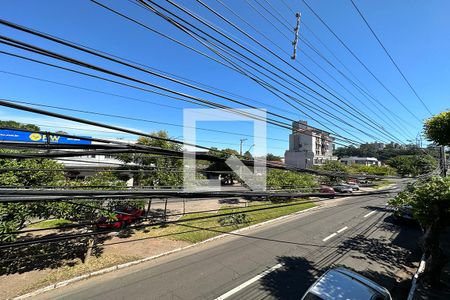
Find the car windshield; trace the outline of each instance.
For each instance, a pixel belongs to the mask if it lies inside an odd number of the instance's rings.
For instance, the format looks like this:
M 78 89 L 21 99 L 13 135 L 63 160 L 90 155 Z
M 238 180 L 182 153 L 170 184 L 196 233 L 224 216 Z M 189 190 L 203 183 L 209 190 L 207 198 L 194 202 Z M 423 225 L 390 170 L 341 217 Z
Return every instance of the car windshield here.
M 303 300 L 325 300 L 319 296 L 316 295 L 310 292 L 306 293 L 302 299 Z

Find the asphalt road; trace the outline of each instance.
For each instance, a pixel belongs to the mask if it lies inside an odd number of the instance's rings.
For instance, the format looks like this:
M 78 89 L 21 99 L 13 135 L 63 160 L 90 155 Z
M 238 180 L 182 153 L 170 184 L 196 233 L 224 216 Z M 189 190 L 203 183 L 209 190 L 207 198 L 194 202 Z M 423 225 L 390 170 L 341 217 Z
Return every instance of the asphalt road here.
M 393 295 L 401 295 L 409 286 L 410 271 L 414 271 L 415 262 L 419 257 L 417 242 L 421 232 L 418 228 L 396 224 L 392 219 L 391 213 L 386 207 L 387 200 L 394 194 L 350 197 L 337 200 L 331 200 L 322 207 L 281 221 L 243 232 L 241 236 L 230 236 L 143 264 L 97 277 L 40 295 L 39 299 L 215 299 L 299 299 L 316 278 L 332 266 L 341 265 L 351 268 L 385 286 L 392 291 Z

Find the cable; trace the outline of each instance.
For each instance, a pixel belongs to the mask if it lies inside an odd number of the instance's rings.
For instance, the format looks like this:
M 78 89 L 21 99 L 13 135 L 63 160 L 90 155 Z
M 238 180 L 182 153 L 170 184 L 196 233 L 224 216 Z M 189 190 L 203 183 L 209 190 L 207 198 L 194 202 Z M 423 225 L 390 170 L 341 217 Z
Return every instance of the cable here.
M 165 17 L 156 11 L 155 12 L 152 8 L 152 11 L 156 13 L 160 16 L 164 18 L 170 22 L 173 23 L 173 20 L 169 19 L 170 18 Z M 249 77 L 253 80 L 260 84 L 265 88 L 267 89 L 267 84 L 261 84 L 261 82 L 253 77 Z M 180 28 L 180 24 L 176 24 L 177 28 L 179 28 L 186 32 L 186 29 Z M 282 93 L 286 96 L 287 96 L 296 101 L 298 101 L 298 99 L 295 99 L 288 95 L 284 93 Z M 269 91 L 275 95 L 275 96 L 279 97 L 279 95 L 278 95 L 269 89 Z M 212 50 L 209 46 L 207 46 L 210 50 L 214 51 L 216 54 L 221 55 L 216 52 L 217 51 Z M 313 118 L 303 111 L 300 110 L 302 113 L 307 115 L 311 118 Z M 271 71 L 265 68 L 265 70 L 271 72 Z M 282 98 L 279 99 L 281 99 L 286 102 L 287 101 Z M 292 107 L 296 108 L 298 111 L 298 108 L 294 106 Z M 240 61 L 242 62 L 246 64 L 246 63 L 241 60 Z M 262 67 L 259 63 L 258 66 Z M 192 34 L 188 33 L 188 34 L 192 36 Z M 244 75 L 248 76 L 248 75 L 244 73 Z M 293 105 L 291 104 L 287 102 L 289 105 Z M 330 113 L 326 112 L 324 113 L 328 114 Z M 338 135 L 336 132 L 335 135 Z M 320 122 L 316 120 L 316 121 L 320 123 Z M 330 129 L 332 132 L 334 131 Z M 238 53 L 241 55 L 243 54 Z M 245 58 L 249 59 L 248 57 Z M 273 86 L 270 87 L 274 88 Z M 323 116 L 318 115 L 321 117 Z M 336 126 L 338 125 L 333 124 Z M 232 49 L 232 50 L 236 51 L 233 49 Z M 272 73 L 275 75 L 273 72 Z
M 198 20 L 204 24 L 207 25 L 202 19 L 197 16 L 196 16 L 185 9 L 181 8 L 180 6 L 173 3 L 174 2 L 169 0 L 170 3 L 183 11 L 191 16 L 197 20 Z M 264 61 L 272 66 L 278 70 L 282 71 L 285 74 L 289 76 L 291 76 L 289 74 L 285 73 L 281 70 L 275 66 L 265 60 L 253 52 L 247 49 L 244 50 L 246 50 Z M 228 37 L 223 35 L 222 33 L 218 31 L 214 28 L 212 28 L 212 29 L 236 44 L 236 42 L 232 40 Z M 281 60 L 285 61 L 277 55 L 272 52 L 271 53 Z M 201 30 L 196 27 L 193 28 L 195 28 L 205 34 L 206 34 L 205 32 Z M 298 70 L 294 68 L 295 70 L 299 72 L 303 75 L 305 76 L 305 74 Z M 160 6 L 156 4 L 155 5 L 164 10 L 166 10 Z M 254 63 L 256 63 L 255 62 L 247 57 L 245 57 Z M 306 77 L 311 80 L 312 79 L 307 76 Z M 149 2 L 155 3 L 154 2 L 150 0 Z M 300 84 L 304 85 L 303 83 L 299 82 Z M 213 38 L 213 37 L 207 34 L 207 35 Z M 258 64 L 258 66 L 262 67 L 262 66 Z M 265 70 L 271 72 L 267 69 L 265 69 Z M 310 88 L 306 86 L 308 89 L 312 89 Z M 188 24 L 191 26 L 192 26 L 190 23 Z M 314 91 L 315 90 L 312 90 L 316 93 L 318 93 Z M 181 20 L 185 22 L 187 21 Z M 232 50 L 235 50 L 233 49 L 229 48 Z M 215 39 L 215 40 L 219 41 L 216 39 Z M 316 84 L 318 83 L 316 82 L 315 82 Z M 321 95 L 322 97 L 324 96 L 322 95 Z M 155 13 L 154 9 L 153 10 Z
M 241 21 L 245 23 L 248 26 L 263 37 L 273 45 L 284 53 L 289 56 L 289 54 L 270 38 L 253 25 L 243 18 L 238 14 L 231 8 L 221 0 L 215 0 L 218 2 L 226 9 L 229 11 Z M 303 64 L 298 61 L 295 61 L 298 63 L 304 68 L 313 74 L 314 73 L 310 70 Z M 312 48 L 322 59 L 326 59 L 314 48 Z M 271 5 L 269 1 L 265 0 L 272 8 L 275 12 L 277 10 Z M 369 107 L 365 106 L 371 111 L 373 110 Z M 355 96 L 355 97 L 359 102 L 360 100 Z M 384 128 L 382 126 L 378 125 L 380 128 Z M 381 119 L 382 119 L 378 114 L 377 116 Z M 356 111 L 361 114 L 357 109 Z M 369 99 L 369 101 L 373 101 L 371 100 Z M 305 45 L 309 46 L 308 44 Z M 342 96 L 339 97 L 343 98 Z M 366 115 L 365 118 L 367 118 Z M 396 139 L 398 138 L 393 138 Z
M 331 94 L 335 98 L 349 108 L 369 121 L 373 123 L 383 131 L 389 136 L 395 140 L 399 140 L 381 126 L 377 123 L 364 114 L 363 114 L 358 110 L 355 109 L 345 101 L 336 96 L 335 94 L 339 95 L 332 89 L 328 86 L 321 80 L 316 76 L 316 81 L 321 82 L 321 84 L 328 88 L 327 92 Z M 366 122 L 338 104 L 328 98 L 324 98 L 330 102 L 334 105 L 355 117 L 359 120 L 367 124 Z M 265 49 L 271 52 L 268 48 L 261 44 L 250 35 L 244 32 L 233 24 L 219 15 L 223 19 L 228 23 L 239 30 L 245 34 L 251 39 L 260 45 Z M 296 61 L 300 66 L 314 75 L 314 73 L 306 66 L 298 61 Z M 240 19 L 242 20 L 256 31 L 261 34 L 268 39 L 268 38 L 253 26 L 241 18 Z M 259 14 L 265 18 L 265 16 L 261 13 L 253 6 L 250 6 Z M 269 39 L 273 45 L 274 44 L 281 50 L 288 55 L 289 55 L 275 43 Z M 237 14 L 232 11 L 234 15 L 238 15 Z M 221 3 L 223 3 L 219 0 L 216 0 Z M 271 15 L 273 14 L 269 11 L 268 11 Z M 334 94 L 330 93 L 331 90 Z M 227 7 L 229 10 L 231 9 Z M 258 2 L 257 0 L 254 1 Z M 264 1 L 268 2 L 267 0 Z M 339 97 L 343 98 L 342 96 Z
M 148 28 L 149 27 L 135 20 L 120 13 L 108 7 L 93 0 L 92 1 L 92 2 L 105 8 L 127 19 L 137 24 L 146 28 Z M 222 62 L 215 60 L 215 61 L 221 63 L 219 64 L 223 64 Z M 152 32 L 154 31 L 152 28 Z
M 144 88 L 132 85 L 117 81 L 94 75 L 83 72 L 68 68 L 44 62 L 38 60 L 25 57 L 20 55 L 9 53 L 4 51 L 0 51 L 0 53 L 31 61 L 42 64 L 61 69 L 95 78 L 111 82 L 129 87 L 134 88 L 145 91 L 154 92 L 154 91 Z M 274 123 L 274 120 L 267 123 L 284 128 L 292 130 L 291 126 L 286 125 Z M 204 105 L 210 105 L 217 106 L 215 103 L 198 98 L 192 96 L 184 95 L 191 98 L 198 99 L 201 101 L 207 103 Z M 218 105 L 219 108 L 227 110 L 232 109 L 222 105 Z M 183 100 L 183 99 L 174 97 L 179 100 Z M 303 133 L 307 135 L 309 133 Z M 336 144 L 340 144 L 337 141 Z M 179 92 L 175 92 L 176 94 Z
M 392 92 L 367 66 L 342 40 L 330 27 L 311 7 L 305 0 L 301 0 L 308 8 L 317 18 L 335 37 L 349 52 L 366 70 L 396 101 L 409 113 L 417 120 L 422 123 L 422 120 L 416 116 L 413 112 L 398 99 Z
M 59 82 L 25 75 L 11 72 L 5 71 L 0 70 L 0 73 L 3 73 L 15 76 L 18 76 L 31 79 L 69 87 L 78 89 L 85 90 L 92 92 L 105 94 L 108 95 L 137 101 L 170 108 L 175 109 L 182 109 L 177 107 L 150 101 L 140 99 L 106 92 L 94 89 L 85 88 L 80 86 L 71 85 Z M 54 127 L 70 129 L 85 131 L 100 132 L 115 134 L 115 132 L 90 129 L 72 127 L 62 126 L 57 125 L 57 126 L 34 124 L 42 127 L 49 127 L 54 128 Z M 204 129 L 206 130 L 214 132 L 222 133 L 239 136 L 258 137 L 252 135 L 241 133 L 209 129 Z M 266 137 L 269 140 L 280 141 L 285 142 L 285 140 L 281 139 Z M 183 125 L 165 122 L 165 124 L 178 127 Z M 218 142 L 203 140 L 204 142 L 219 143 Z M 159 123 L 161 122 L 147 120 L 150 122 L 155 123 Z M 285 148 L 270 147 L 268 148 L 281 149 Z M 163 94 L 162 96 L 171 97 L 173 96 Z M 204 130 L 200 127 L 195 127 L 200 130 Z M 230 146 L 235 144 L 229 143 Z M 201 139 L 197 141 L 202 141 Z M 193 103 L 197 105 L 197 103 Z
M 371 32 L 390 60 L 396 68 L 415 95 L 420 101 L 431 116 L 432 114 L 430 110 L 423 100 L 418 94 L 404 74 L 401 70 L 379 38 L 371 27 L 359 8 L 357 6 L 353 0 L 350 0 L 352 4 Z
M 105 69 L 71 59 L 65 58 L 64 56 L 58 55 L 52 52 L 44 50 L 40 48 L 32 46 L 28 44 L 20 42 L 4 37 L 1 38 L 12 41 L 17 44 L 18 43 L 25 46 L 20 46 L 3 41 L 0 42 L 26 50 L 34 52 L 73 63 L 76 63 L 86 67 L 110 74 L 140 83 L 152 86 L 162 90 L 171 92 L 194 100 L 221 108 L 230 109 L 230 108 L 222 105 L 201 99 L 201 98 L 196 97 L 181 93 L 159 86 L 140 80 L 124 75 L 114 72 L 105 70 Z M 58 66 L 60 68 L 78 73 L 89 76 L 103 79 L 101 77 L 70 69 Z M 17 55 L 12 55 L 17 57 L 26 59 L 37 62 L 39 61 L 27 58 Z M 273 120 L 269 119 L 268 123 L 276 125 Z M 41 63 L 51 66 L 56 67 L 56 66 L 48 63 L 39 62 Z M 243 103 L 242 103 L 240 103 L 251 108 L 258 109 L 254 107 Z M 119 82 L 109 79 L 104 79 L 111 82 L 117 83 Z M 293 128 L 285 124 L 285 128 L 291 129 Z M 242 112 L 236 111 L 236 113 L 241 114 L 248 115 Z M 279 115 L 269 112 L 268 113 L 277 116 Z M 1 50 L 0 53 L 8 54 Z M 255 118 L 259 120 L 259 117 Z

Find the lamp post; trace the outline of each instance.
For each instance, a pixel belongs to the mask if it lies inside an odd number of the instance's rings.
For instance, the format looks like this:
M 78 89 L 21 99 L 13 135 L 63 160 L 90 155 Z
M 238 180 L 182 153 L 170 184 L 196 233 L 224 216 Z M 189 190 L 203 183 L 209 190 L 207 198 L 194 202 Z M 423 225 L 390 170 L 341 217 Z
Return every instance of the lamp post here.
M 242 150 L 243 142 L 249 139 L 245 138 L 242 138 L 244 139 L 240 139 L 240 156 L 242 156 Z

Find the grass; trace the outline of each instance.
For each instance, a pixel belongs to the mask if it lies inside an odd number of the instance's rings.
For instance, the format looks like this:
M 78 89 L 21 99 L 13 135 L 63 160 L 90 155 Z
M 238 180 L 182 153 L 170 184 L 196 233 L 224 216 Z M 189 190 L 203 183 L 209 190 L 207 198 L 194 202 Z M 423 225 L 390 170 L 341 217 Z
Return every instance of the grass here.
M 72 222 L 68 220 L 64 219 L 52 219 L 50 220 L 46 220 L 42 221 L 32 224 L 29 225 L 28 228 L 43 229 L 47 229 L 47 228 L 63 226 L 65 225 L 72 224 Z
M 302 203 L 290 202 L 291 206 L 282 206 L 287 203 L 274 204 L 254 201 L 247 207 L 242 207 L 236 208 L 224 206 L 216 213 L 204 213 L 190 214 L 182 217 L 181 220 L 187 220 L 179 224 L 170 224 L 164 227 L 154 227 L 150 228 L 150 232 L 145 234 L 145 236 L 155 236 L 166 235 L 169 239 L 196 243 L 221 234 L 224 232 L 228 232 L 262 222 L 309 208 L 316 206 L 314 203 Z M 231 212 L 245 213 L 249 219 L 248 223 L 229 226 L 221 226 L 219 223 L 220 216 L 210 218 L 201 220 L 189 220 L 190 219 L 227 213 Z M 257 208 L 267 208 L 269 209 L 254 211 L 248 211 Z M 189 227 L 190 226 L 211 229 L 205 230 Z
M 385 180 L 387 179 L 379 181 L 374 182 L 375 184 L 374 189 L 379 189 L 387 186 L 395 182 L 391 180 Z
M 223 206 L 217 213 L 197 213 L 184 216 L 180 220 L 187 220 L 181 223 L 190 226 L 215 229 L 216 231 L 197 229 L 179 225 L 171 224 L 164 227 L 157 227 L 147 228 L 149 232 L 141 231 L 135 231 L 131 239 L 147 237 L 158 237 L 163 235 L 172 240 L 184 241 L 194 243 L 222 234 L 222 232 L 228 232 L 282 216 L 307 209 L 316 206 L 314 203 L 303 203 L 300 201 L 294 201 L 286 203 L 275 204 L 271 203 L 253 201 L 246 207 L 241 207 Z M 111 254 L 105 253 L 98 257 L 91 257 L 84 265 L 78 258 L 65 266 L 52 269 L 47 269 L 43 275 L 36 280 L 32 280 L 26 284 L 19 294 L 23 294 L 51 284 L 104 268 L 138 259 L 142 257 Z M 249 219 L 249 223 L 230 226 L 221 226 L 218 221 L 221 217 L 216 215 L 230 212 L 245 213 Z M 39 222 L 28 226 L 34 228 L 45 228 L 69 224 L 70 221 L 62 219 L 53 219 Z M 189 221 L 189 219 L 207 216 L 213 216 L 212 218 L 200 220 L 193 220 Z M 264 210 L 250 211 L 251 209 L 268 208 Z M 289 206 L 282 206 L 286 204 L 294 204 Z

